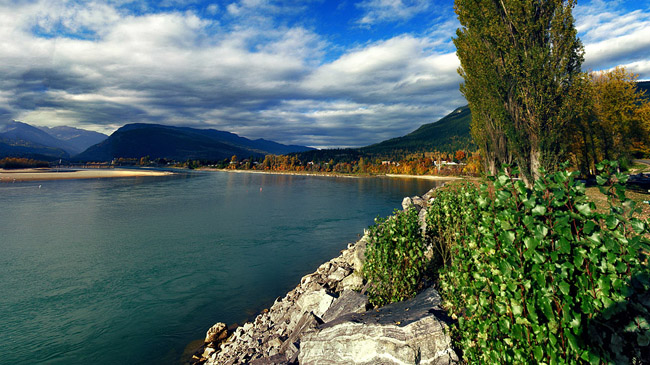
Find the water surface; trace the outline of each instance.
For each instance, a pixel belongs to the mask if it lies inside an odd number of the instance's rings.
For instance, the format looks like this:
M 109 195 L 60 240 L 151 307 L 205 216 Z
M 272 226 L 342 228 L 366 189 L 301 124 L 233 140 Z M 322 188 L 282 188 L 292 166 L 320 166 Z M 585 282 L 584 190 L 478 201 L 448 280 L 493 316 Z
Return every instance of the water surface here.
M 215 322 L 242 323 L 299 283 L 300 277 L 315 270 L 321 263 L 335 256 L 350 242 L 355 242 L 376 216 L 386 216 L 399 207 L 403 197 L 422 194 L 441 182 L 410 179 L 371 178 L 343 178 L 214 172 L 203 172 L 170 177 L 6 183 L 0 185 L 0 363 L 111 364 L 177 363 L 185 346 L 202 335 Z

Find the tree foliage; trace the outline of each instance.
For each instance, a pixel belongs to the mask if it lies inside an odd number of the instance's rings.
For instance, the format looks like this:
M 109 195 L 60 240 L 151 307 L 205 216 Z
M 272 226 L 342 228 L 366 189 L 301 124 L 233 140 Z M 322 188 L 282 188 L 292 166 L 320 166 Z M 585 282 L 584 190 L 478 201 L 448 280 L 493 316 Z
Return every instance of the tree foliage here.
M 564 156 L 563 131 L 574 115 L 569 101 L 565 96 L 569 95 L 579 74 L 583 56 L 582 43 L 577 39 L 572 12 L 576 0 L 456 0 L 455 7 L 461 26 L 454 41 L 461 64 L 459 71 L 464 80 L 461 90 L 468 100 L 472 114 L 472 135 L 485 157 L 486 167 L 493 175 L 501 164 L 513 160 L 519 167 L 526 182 L 530 185 L 538 175 L 539 167 L 551 171 L 555 169 Z
M 575 108 L 579 115 L 572 131 L 571 150 L 575 165 L 586 175 L 593 174 L 595 165 L 604 160 L 627 160 L 633 157 L 644 157 L 650 154 L 650 102 L 645 97 L 645 92 L 637 86 L 636 75 L 628 72 L 623 68 L 618 67 L 613 70 L 583 74 L 573 97 Z

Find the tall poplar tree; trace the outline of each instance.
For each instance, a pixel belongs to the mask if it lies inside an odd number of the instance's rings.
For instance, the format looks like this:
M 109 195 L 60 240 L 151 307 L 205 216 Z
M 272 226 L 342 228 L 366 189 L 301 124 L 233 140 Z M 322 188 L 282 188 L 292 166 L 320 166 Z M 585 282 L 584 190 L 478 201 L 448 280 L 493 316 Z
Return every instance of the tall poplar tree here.
M 493 173 L 502 164 L 512 159 L 518 166 L 526 183 L 530 186 L 538 175 L 540 167 L 552 172 L 564 157 L 564 152 L 567 142 L 563 135 L 569 122 L 574 118 L 569 97 L 575 80 L 579 78 L 581 64 L 583 60 L 583 47 L 577 36 L 572 15 L 576 0 L 455 0 L 455 7 L 461 26 L 454 41 L 461 64 L 459 71 L 464 80 L 461 90 L 468 100 L 472 114 L 472 135 L 486 157 L 487 168 Z

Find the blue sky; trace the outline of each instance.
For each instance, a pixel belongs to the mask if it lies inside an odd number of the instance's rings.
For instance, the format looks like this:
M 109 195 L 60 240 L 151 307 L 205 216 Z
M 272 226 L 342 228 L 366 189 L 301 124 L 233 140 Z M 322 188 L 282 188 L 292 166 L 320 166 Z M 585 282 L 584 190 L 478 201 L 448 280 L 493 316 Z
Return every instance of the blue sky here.
M 453 1 L 412 0 L 238 0 L 216 1 L 184 0 L 139 1 L 125 0 L 85 1 L 50 0 L 0 0 L 0 122 L 14 119 L 42 126 L 67 125 L 110 133 L 126 123 L 143 122 L 228 130 L 249 138 L 266 138 L 280 142 L 321 147 L 352 147 L 366 145 L 408 133 L 423 124 L 435 121 L 466 102 L 457 90 L 461 80 L 456 71 L 459 65 L 451 39 L 458 25 L 453 9 Z M 579 1 L 574 13 L 586 54 L 583 70 L 602 70 L 621 65 L 640 75 L 640 79 L 650 79 L 650 0 L 626 1 Z

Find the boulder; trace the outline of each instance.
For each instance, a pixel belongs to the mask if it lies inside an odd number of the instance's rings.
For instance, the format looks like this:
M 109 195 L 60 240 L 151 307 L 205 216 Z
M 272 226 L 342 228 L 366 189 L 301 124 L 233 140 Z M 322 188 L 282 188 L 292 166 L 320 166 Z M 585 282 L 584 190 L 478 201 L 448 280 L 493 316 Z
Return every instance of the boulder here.
M 289 362 L 294 362 L 298 355 L 299 350 L 297 345 L 299 344 L 301 335 L 309 330 L 316 328 L 318 325 L 324 323 L 319 318 L 315 316 L 313 312 L 306 312 L 302 316 L 298 321 L 294 329 L 290 335 L 280 348 L 279 351 L 284 354 Z
M 363 313 L 354 313 L 342 316 L 332 321 L 318 326 L 301 337 L 300 345 L 299 362 L 308 364 L 448 364 L 459 360 L 451 346 L 451 341 L 447 333 L 449 319 L 440 308 L 440 297 L 433 288 L 429 288 L 414 298 L 403 302 L 390 304 L 376 310 Z
M 351 313 L 358 313 L 365 312 L 368 301 L 367 296 L 351 290 L 344 290 L 327 311 L 323 314 L 322 319 L 325 323 L 331 321 L 343 315 Z
M 404 197 L 402 203 L 401 203 L 403 210 L 407 210 L 408 209 L 414 205 L 412 199 L 409 197 Z
M 354 271 L 362 272 L 363 267 L 365 260 L 365 255 L 367 244 L 367 236 L 364 236 L 355 246 L 355 250 L 352 259 L 352 264 Z
M 427 205 L 427 201 L 421 197 L 415 196 L 411 198 L 411 200 L 413 204 L 417 209 L 421 209 L 426 207 Z
M 228 332 L 226 324 L 220 322 L 217 323 L 208 330 L 206 334 L 205 343 L 217 343 L 222 341 L 227 338 Z
M 337 282 L 341 281 L 347 276 L 351 273 L 352 270 L 342 267 L 338 267 L 335 271 L 328 276 L 328 280 Z
M 320 289 L 322 290 L 307 292 L 300 296 L 297 303 L 303 313 L 313 312 L 316 316 L 321 317 L 329 308 L 335 298 L 331 295 L 327 293 L 326 289 Z
M 339 284 L 337 288 L 338 290 L 343 291 L 349 290 L 358 291 L 362 289 L 363 285 L 363 277 L 359 272 L 355 272 L 350 275 L 344 278 Z

